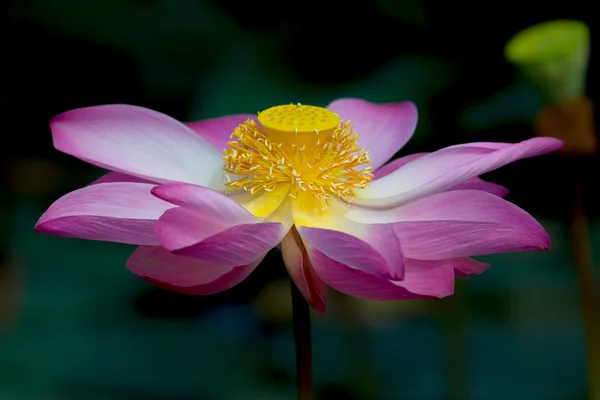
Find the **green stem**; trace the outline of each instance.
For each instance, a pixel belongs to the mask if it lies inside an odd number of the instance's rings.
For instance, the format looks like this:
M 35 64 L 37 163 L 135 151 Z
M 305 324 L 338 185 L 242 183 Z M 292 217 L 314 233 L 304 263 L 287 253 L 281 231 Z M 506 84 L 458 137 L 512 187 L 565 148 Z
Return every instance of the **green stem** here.
M 310 321 L 310 307 L 293 281 L 291 283 L 291 291 L 293 314 L 293 324 L 295 345 L 296 361 L 297 395 L 297 400 L 313 400 L 313 389 L 312 356 L 311 330 Z

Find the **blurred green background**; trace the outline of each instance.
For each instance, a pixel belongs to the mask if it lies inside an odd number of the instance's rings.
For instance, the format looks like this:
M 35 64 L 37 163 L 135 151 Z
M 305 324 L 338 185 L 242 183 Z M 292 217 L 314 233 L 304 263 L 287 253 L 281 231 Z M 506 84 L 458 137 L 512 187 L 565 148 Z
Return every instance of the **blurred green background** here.
M 595 19 L 592 2 L 574 1 L 557 3 L 508 0 L 499 2 L 403 0 L 347 1 L 121 0 L 23 0 L 2 2 L 3 57 L 0 96 L 3 119 L 0 216 L 0 400 L 188 400 L 274 400 L 295 398 L 293 338 L 291 329 L 288 282 L 278 254 L 271 254 L 249 279 L 234 289 L 210 297 L 189 297 L 154 288 L 128 272 L 123 265 L 133 248 L 123 245 L 53 237 L 32 232 L 37 218 L 58 196 L 89 183 L 104 172 L 52 149 L 48 119 L 68 109 L 107 103 L 127 103 L 149 107 L 186 121 L 234 113 L 255 112 L 280 103 L 298 102 L 322 106 L 339 97 L 358 97 L 377 102 L 413 100 L 419 108 L 420 120 L 416 134 L 400 155 L 472 141 L 519 141 L 533 136 L 532 121 L 542 103 L 541 95 L 527 82 L 520 80 L 503 57 L 503 45 L 517 30 L 554 18 L 576 18 L 589 24 L 593 41 L 587 92 L 594 101 L 598 95 Z M 508 199 L 537 216 L 552 236 L 553 251 L 481 257 L 493 265 L 485 274 L 457 282 L 456 296 L 439 301 L 384 303 L 359 301 L 331 292 L 327 314 L 313 316 L 315 385 L 318 399 L 489 399 L 566 400 L 587 398 L 585 339 L 569 233 L 574 173 L 584 181 L 586 211 L 591 222 L 593 250 L 600 249 L 597 159 L 574 160 L 551 155 L 514 163 L 485 177 L 511 189 Z

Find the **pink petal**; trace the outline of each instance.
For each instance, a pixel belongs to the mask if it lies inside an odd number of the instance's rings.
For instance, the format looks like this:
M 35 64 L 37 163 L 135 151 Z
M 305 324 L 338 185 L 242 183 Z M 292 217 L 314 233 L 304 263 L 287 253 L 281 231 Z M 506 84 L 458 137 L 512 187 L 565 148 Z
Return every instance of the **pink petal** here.
M 281 247 L 284 263 L 293 281 L 297 286 L 309 304 L 318 312 L 325 312 L 325 308 L 327 288 L 325 284 L 316 273 L 313 268 L 301 238 L 296 229 L 292 229 L 284 238 L 281 244 Z
M 190 244 L 186 246 L 173 249 L 174 253 L 193 257 L 203 261 L 227 266 L 244 264 L 264 255 L 281 241 L 285 234 L 281 224 L 272 223 L 249 224 L 237 225 L 226 229 L 212 236 L 203 238 L 197 238 L 194 244 Z M 169 231 L 164 229 L 164 224 L 171 224 L 170 228 L 176 226 L 177 220 L 172 214 L 166 214 L 165 219 L 160 221 L 157 232 L 162 244 L 168 248 L 179 238 L 175 235 L 170 235 Z M 173 212 L 183 210 L 179 209 Z
M 36 231 L 55 235 L 94 240 L 100 240 L 133 244 L 154 245 L 160 244 L 156 236 L 155 231 L 158 218 L 167 210 L 174 206 L 153 196 L 150 191 L 153 185 L 138 183 L 103 183 L 85 187 L 67 194 L 54 202 L 38 221 L 35 227 Z
M 372 300 L 407 300 L 421 298 L 441 298 L 452 294 L 454 286 L 454 272 L 452 260 L 428 261 L 406 259 L 405 266 L 405 275 L 403 280 L 390 280 L 350 267 L 332 259 L 316 249 L 312 249 L 309 254 L 315 270 L 325 283 L 341 292 L 355 297 Z
M 55 147 L 59 150 L 95 165 L 112 170 L 159 182 L 174 181 L 191 182 L 218 189 L 223 188 L 222 163 L 222 155 L 192 130 L 181 123 L 161 113 L 144 108 L 126 105 L 104 105 L 68 111 L 53 118 L 50 123 Z
M 482 191 L 464 190 L 466 191 L 451 191 L 426 197 L 397 208 L 395 218 L 398 222 L 394 223 L 394 229 L 406 256 L 412 258 L 434 260 L 439 259 L 528 250 L 542 250 L 550 248 L 550 239 L 542 226 L 529 214 L 515 205 L 501 198 Z M 391 217 L 391 210 L 387 217 Z
M 390 159 L 399 150 L 406 144 L 411 137 L 416 127 L 418 115 L 415 105 L 411 102 L 383 104 L 376 104 L 364 100 L 347 98 L 337 100 L 328 105 L 327 108 L 339 114 L 343 121 L 351 120 L 355 131 L 360 134 L 358 144 L 370 153 L 373 168 L 377 169 Z
M 429 154 L 429 153 L 424 152 L 422 153 L 416 153 L 401 157 L 392 161 L 389 163 L 384 165 L 378 169 L 373 173 L 374 177 L 373 180 L 376 180 L 388 175 L 396 170 L 402 166 L 410 162 Z
M 402 279 L 404 274 L 404 262 L 402 250 L 391 225 L 379 224 L 351 224 L 351 221 L 346 221 L 343 227 L 344 231 L 301 226 L 297 228 L 305 243 L 334 260 L 355 269 L 386 279 Z
M 464 182 L 447 190 L 464 190 L 468 189 L 485 191 L 501 197 L 508 195 L 509 191 L 502 186 L 494 183 L 484 181 L 478 177 L 474 177 Z M 402 157 L 401 157 L 385 165 L 374 172 L 374 181 L 388 175 L 404 165 L 408 163 L 431 153 L 416 153 Z
M 189 256 L 205 262 L 227 266 L 236 266 L 248 264 L 261 257 L 278 244 L 286 234 L 286 229 L 279 223 L 274 222 L 260 223 L 242 223 L 238 225 L 233 225 L 225 220 L 214 219 L 212 215 L 207 215 L 182 207 L 178 207 L 168 211 L 160 218 L 156 232 L 163 246 L 176 254 Z
M 154 187 L 152 192 L 156 197 L 181 207 L 188 208 L 200 214 L 206 219 L 214 220 L 223 225 L 232 226 L 238 224 L 248 224 L 260 221 L 238 203 L 229 197 L 205 187 L 190 184 L 180 183 L 172 183 Z
M 493 143 L 474 143 L 450 147 L 427 155 L 410 162 L 386 176 L 371 183 L 368 188 L 356 192 L 357 196 L 354 201 L 355 204 L 379 207 L 389 207 L 400 204 L 431 194 L 447 190 L 480 175 L 520 159 L 543 154 L 556 150 L 564 145 L 562 141 L 552 138 L 535 138 L 515 144 Z
M 193 258 L 173 254 L 158 246 L 139 246 L 127 262 L 127 268 L 132 272 L 147 281 L 160 287 L 177 292 L 190 295 L 207 295 L 217 293 L 228 289 L 236 285 L 246 278 L 258 265 L 262 261 L 262 257 L 248 264 L 240 266 L 228 267 L 203 262 Z
M 246 122 L 249 119 L 256 119 L 256 115 L 248 114 L 239 114 L 237 115 L 231 115 L 188 123 L 185 124 L 212 145 L 217 150 L 220 152 L 229 147 L 228 142 L 233 140 L 231 135 L 235 127 Z
M 504 197 L 509 194 L 509 190 L 503 186 L 490 182 L 485 181 L 477 177 L 468 180 L 447 190 L 478 190 L 490 193 L 500 197 Z
M 466 277 L 481 274 L 489 268 L 489 264 L 477 261 L 470 258 L 454 258 L 455 277 Z
M 109 172 L 91 183 L 91 185 L 95 184 L 104 183 L 125 182 L 144 183 L 148 183 L 155 184 L 157 183 L 144 179 L 140 178 L 130 175 L 118 172 Z

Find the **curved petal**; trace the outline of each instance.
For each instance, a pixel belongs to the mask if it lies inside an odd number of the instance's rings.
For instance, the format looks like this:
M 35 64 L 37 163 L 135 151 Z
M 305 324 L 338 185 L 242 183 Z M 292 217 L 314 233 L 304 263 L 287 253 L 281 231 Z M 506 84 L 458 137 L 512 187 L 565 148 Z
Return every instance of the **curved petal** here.
M 399 242 L 394 234 L 392 225 L 382 224 L 361 223 L 349 220 L 343 216 L 333 207 L 324 210 L 314 209 L 303 209 L 304 204 L 301 200 L 299 203 L 293 202 L 292 212 L 294 223 L 304 242 L 308 246 L 312 246 L 329 257 L 349 266 L 380 277 L 392 279 L 402 279 L 404 272 L 404 266 L 403 253 Z
M 184 123 L 186 125 L 202 137 L 216 149 L 220 152 L 229 147 L 228 142 L 232 140 L 231 135 L 234 130 L 234 128 L 250 119 L 256 119 L 256 115 L 248 114 L 239 114 L 235 115 L 230 115 L 217 118 L 207 119 L 195 122 Z
M 35 231 L 61 236 L 126 243 L 131 244 L 154 245 L 160 244 L 155 233 L 155 229 L 159 216 L 174 206 L 151 195 L 153 185 L 140 183 L 120 183 L 104 183 L 88 186 L 65 195 L 52 204 L 49 208 L 40 218 L 35 227 Z
M 552 138 L 534 138 L 516 144 L 494 143 L 474 143 L 449 147 L 422 157 L 408 163 L 387 176 L 372 182 L 368 188 L 355 191 L 356 197 L 353 203 L 375 207 L 388 207 L 405 203 L 420 197 L 450 189 L 475 177 L 520 159 L 543 154 L 556 150 L 564 145 L 562 141 Z
M 515 205 L 499 197 L 482 191 L 472 190 L 458 190 L 435 194 L 392 209 L 380 210 L 368 209 L 356 206 L 348 207 L 344 211 L 347 218 L 360 222 L 385 223 L 392 224 L 406 257 L 427 260 L 432 260 L 516 251 L 550 249 L 550 240 L 543 227 L 529 214 Z
M 229 267 L 207 263 L 193 258 L 173 254 L 158 246 L 140 246 L 129 258 L 126 265 L 129 270 L 143 279 L 157 286 L 173 291 L 190 295 L 209 295 L 229 289 L 244 280 L 262 261 L 262 256 L 251 263 L 239 266 Z
M 384 165 L 372 173 L 374 174 L 373 181 L 384 177 L 395 171 L 399 168 L 408 163 L 424 156 L 430 153 L 426 152 L 416 153 L 400 157 Z
M 159 182 L 176 181 L 190 182 L 218 189 L 223 188 L 222 155 L 201 137 L 183 124 L 161 113 L 144 108 L 127 105 L 104 105 L 68 111 L 53 118 L 50 123 L 55 147 L 59 150 L 95 165 L 112 170 Z
M 177 254 L 190 256 L 206 262 L 227 266 L 237 266 L 247 264 L 262 256 L 281 241 L 290 227 L 278 222 L 265 222 L 249 213 L 246 209 L 227 196 L 203 187 L 189 184 L 174 183 L 155 187 L 152 192 L 156 196 L 179 206 L 166 212 L 160 219 L 156 231 L 163 246 Z
M 284 263 L 293 281 L 309 304 L 318 312 L 325 312 L 327 286 L 316 273 L 312 266 L 305 247 L 297 230 L 293 227 L 284 238 L 281 243 L 281 247 Z
M 235 224 L 248 224 L 258 222 L 258 219 L 255 217 L 243 207 L 231 198 L 220 193 L 204 187 L 191 184 L 181 183 L 172 183 L 153 187 L 152 194 L 163 200 L 181 207 L 187 208 L 201 214 L 203 218 L 216 221 L 224 226 L 226 225 L 231 226 Z
M 316 249 L 312 249 L 309 254 L 316 272 L 326 284 L 343 293 L 356 297 L 371 300 L 406 300 L 422 298 L 441 298 L 452 294 L 454 287 L 454 268 L 451 260 L 427 261 L 406 259 L 405 266 L 405 275 L 403 280 L 394 280 L 382 278 L 348 266 L 332 259 Z
M 128 182 L 139 183 L 143 183 L 156 184 L 158 183 L 154 182 L 134 176 L 118 172 L 109 172 L 91 183 L 89 184 L 92 185 L 102 183 Z
M 213 220 L 207 219 L 202 215 L 184 208 L 179 207 L 167 211 L 160 219 L 157 225 L 157 234 L 163 246 L 176 254 L 189 256 L 207 262 L 227 266 L 236 266 L 250 263 L 254 260 L 263 256 L 280 242 L 287 232 L 280 223 L 271 222 L 235 225 L 228 227 Z
M 350 234 L 342 231 L 318 228 L 300 227 L 298 229 L 303 239 L 311 245 L 331 258 L 348 266 L 377 276 L 389 279 L 402 279 L 404 272 L 404 263 L 398 242 L 391 226 L 384 225 L 376 226 L 364 224 L 363 230 Z
M 157 225 L 156 232 L 163 246 L 168 250 L 180 254 L 198 258 L 207 262 L 224 265 L 239 265 L 250 262 L 279 244 L 287 232 L 283 228 L 282 224 L 275 222 L 268 222 L 232 225 L 208 218 L 201 214 L 182 207 L 176 207 L 164 213 Z
M 360 134 L 358 144 L 368 152 L 369 150 L 373 168 L 377 169 L 390 159 L 393 155 L 405 145 L 411 137 L 416 127 L 418 116 L 417 110 L 414 104 L 408 101 L 400 103 L 378 104 L 359 99 L 346 98 L 337 100 L 328 105 L 327 108 L 339 114 L 342 120 L 351 120 L 355 131 Z
M 510 192 L 506 188 L 500 185 L 482 180 L 478 177 L 474 177 L 462 183 L 447 190 L 482 190 L 496 195 L 504 198 Z M 416 153 L 402 157 L 401 157 L 385 165 L 376 171 L 375 170 L 373 180 L 376 180 L 388 175 L 395 171 L 404 165 L 431 153 Z

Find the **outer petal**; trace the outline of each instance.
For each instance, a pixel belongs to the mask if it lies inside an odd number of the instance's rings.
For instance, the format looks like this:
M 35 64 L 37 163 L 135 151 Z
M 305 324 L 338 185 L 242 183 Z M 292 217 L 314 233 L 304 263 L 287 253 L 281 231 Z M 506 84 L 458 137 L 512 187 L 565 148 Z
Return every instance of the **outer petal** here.
M 236 285 L 246 278 L 258 265 L 262 261 L 262 257 L 246 265 L 231 267 L 225 267 L 200 261 L 193 258 L 173 254 L 158 246 L 142 246 L 137 248 L 127 262 L 128 269 L 143 279 L 160 287 L 189 295 L 207 295 L 217 293 L 228 289 Z
M 55 147 L 59 150 L 93 164 L 105 168 L 158 182 L 175 181 L 191 182 L 218 189 L 223 188 L 222 161 L 221 154 L 217 151 L 205 140 L 183 124 L 163 114 L 144 108 L 126 105 L 106 105 L 68 111 L 53 118 L 50 123 Z
M 226 196 L 202 187 L 188 184 L 171 184 L 157 187 L 153 190 L 153 194 L 180 206 L 168 211 L 161 217 L 157 226 L 157 234 L 163 246 L 177 254 L 190 256 L 205 262 L 227 266 L 236 266 L 248 264 L 261 257 L 282 240 L 289 228 L 278 222 L 263 222 L 255 217 L 234 201 Z
M 317 274 L 329 285 L 339 291 L 352 296 L 372 300 L 406 300 L 418 298 L 444 297 L 452 294 L 454 286 L 454 272 L 452 260 L 433 261 L 406 260 L 405 267 L 405 275 L 403 280 L 395 280 L 385 279 L 345 265 L 328 257 L 317 249 L 311 249 L 310 257 Z
M 348 207 L 345 211 L 345 216 L 353 220 L 393 224 L 394 231 L 402 246 L 405 256 L 411 258 L 431 260 L 515 251 L 550 249 L 550 240 L 543 227 L 529 214 L 515 205 L 489 193 L 473 190 L 456 190 L 432 195 L 396 208 L 385 210 L 376 210 L 359 207 Z
M 306 246 L 312 246 L 329 257 L 344 264 L 371 274 L 388 279 L 402 279 L 404 272 L 403 252 L 393 230 L 392 225 L 380 224 L 372 224 L 367 221 L 360 223 L 347 219 L 334 208 L 319 211 L 319 206 L 304 208 L 309 200 L 304 201 L 300 196 L 298 202 L 294 202 L 292 210 L 295 225 Z
M 456 186 L 452 187 L 447 190 L 464 190 L 468 189 L 485 191 L 501 197 L 508 195 L 509 191 L 504 187 L 500 185 L 482 180 L 478 177 L 474 177 Z M 417 153 L 401 157 L 385 165 L 376 171 L 374 173 L 374 180 L 382 178 L 390 174 L 406 164 L 431 153 Z
M 377 169 L 390 159 L 394 154 L 408 142 L 416 127 L 418 115 L 415 105 L 411 102 L 407 102 L 387 104 L 376 104 L 364 100 L 347 98 L 349 99 L 339 99 L 329 104 L 327 108 L 339 114 L 342 120 L 351 120 L 356 132 L 360 134 L 358 144 L 370 153 L 373 168 Z
M 35 230 L 41 232 L 55 235 L 95 240 L 100 240 L 133 244 L 156 245 L 160 243 L 155 233 L 155 229 L 158 218 L 167 210 L 174 206 L 151 195 L 153 185 L 140 183 L 102 183 L 81 188 L 62 197 L 52 204 L 48 210 L 41 216 L 36 225 Z
M 363 224 L 363 228 L 359 231 L 355 231 L 351 234 L 342 231 L 318 228 L 300 227 L 298 229 L 303 239 L 311 245 L 329 257 L 350 267 L 387 279 L 402 279 L 404 272 L 404 262 L 401 249 L 391 226 L 382 224 L 378 226 Z
M 167 212 L 161 217 L 157 226 L 157 234 L 163 246 L 176 254 L 189 256 L 205 262 L 228 266 L 235 266 L 249 263 L 258 258 L 263 256 L 280 242 L 286 234 L 282 224 L 273 222 L 236 225 L 229 227 L 205 218 L 199 214 L 184 208 L 175 208 Z
M 234 128 L 250 119 L 256 119 L 256 115 L 248 114 L 239 114 L 237 115 L 231 115 L 194 122 L 186 123 L 186 125 L 202 137 L 213 146 L 217 150 L 221 152 L 228 147 L 228 142 L 232 140 L 231 135 L 234 130 Z
M 281 244 L 281 247 L 284 263 L 293 281 L 297 286 L 307 301 L 313 308 L 319 312 L 324 312 L 325 310 L 327 287 L 314 270 L 312 266 L 305 247 L 299 234 L 294 227 L 284 238 Z
M 426 195 L 447 190 L 475 177 L 517 160 L 547 153 L 556 150 L 564 145 L 561 141 L 551 138 L 534 138 L 517 144 L 489 143 L 474 143 L 450 147 L 427 155 L 408 163 L 394 172 L 373 182 L 370 187 L 356 191 L 355 204 L 366 205 L 377 207 L 388 207 L 404 203 Z

